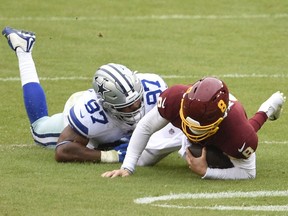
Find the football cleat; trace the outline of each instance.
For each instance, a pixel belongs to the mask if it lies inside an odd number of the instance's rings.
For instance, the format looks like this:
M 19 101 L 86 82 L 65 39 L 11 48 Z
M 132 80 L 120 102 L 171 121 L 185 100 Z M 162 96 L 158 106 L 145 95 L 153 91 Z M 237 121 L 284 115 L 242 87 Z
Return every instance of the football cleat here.
M 274 120 L 278 119 L 281 113 L 282 109 L 282 107 L 286 99 L 286 98 L 283 93 L 282 94 L 279 90 L 278 92 L 276 92 L 260 106 L 259 111 L 265 112 L 269 120 L 273 121 Z
M 19 47 L 24 50 L 23 51 L 27 52 L 31 52 L 33 48 L 34 42 L 35 44 L 36 38 L 35 33 L 27 31 L 14 29 L 9 27 L 5 27 L 2 32 L 2 36 L 3 35 L 7 38 L 9 46 L 15 51 Z

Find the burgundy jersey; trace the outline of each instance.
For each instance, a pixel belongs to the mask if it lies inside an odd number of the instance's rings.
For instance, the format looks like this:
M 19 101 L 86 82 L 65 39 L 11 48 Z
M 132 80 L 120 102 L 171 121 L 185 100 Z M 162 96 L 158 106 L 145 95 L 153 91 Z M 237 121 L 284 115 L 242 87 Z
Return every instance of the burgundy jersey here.
M 206 146 L 212 145 L 215 146 L 228 155 L 237 158 L 248 158 L 254 151 L 255 153 L 258 143 L 258 139 L 257 134 L 252 126 L 249 122 L 245 111 L 242 105 L 237 101 L 230 101 L 231 105 L 228 114 L 220 124 L 217 133 L 211 136 L 204 140 L 199 142 L 201 145 Z M 182 130 L 181 123 L 182 122 L 179 113 L 181 101 L 183 95 L 191 85 L 175 85 L 165 90 L 160 96 L 158 100 L 158 110 L 161 116 L 166 119 L 174 125 Z

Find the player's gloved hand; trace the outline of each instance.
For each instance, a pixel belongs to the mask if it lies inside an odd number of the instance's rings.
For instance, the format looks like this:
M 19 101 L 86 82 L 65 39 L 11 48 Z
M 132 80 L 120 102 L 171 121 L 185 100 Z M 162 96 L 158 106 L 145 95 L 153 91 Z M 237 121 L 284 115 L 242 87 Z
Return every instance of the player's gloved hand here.
M 115 163 L 119 162 L 122 163 L 126 155 L 127 147 L 128 147 L 128 143 L 124 143 L 120 145 L 115 147 L 114 150 L 106 151 L 101 151 L 101 162 L 104 163 Z

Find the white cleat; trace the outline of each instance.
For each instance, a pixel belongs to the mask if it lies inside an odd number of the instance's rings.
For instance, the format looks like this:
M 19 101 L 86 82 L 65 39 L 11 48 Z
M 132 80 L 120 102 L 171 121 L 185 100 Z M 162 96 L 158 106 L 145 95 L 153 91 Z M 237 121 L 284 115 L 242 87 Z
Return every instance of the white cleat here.
M 14 29 L 10 27 L 5 27 L 2 32 L 3 35 L 7 38 L 9 46 L 15 51 L 19 47 L 24 50 L 23 51 L 27 52 L 31 52 L 33 48 L 34 42 L 35 44 L 36 38 L 35 33 L 27 31 Z
M 282 110 L 282 107 L 286 99 L 286 98 L 283 93 L 282 93 L 279 91 L 277 91 L 268 99 L 261 105 L 258 111 L 260 111 L 265 112 L 269 120 L 273 121 L 279 118 L 280 115 Z

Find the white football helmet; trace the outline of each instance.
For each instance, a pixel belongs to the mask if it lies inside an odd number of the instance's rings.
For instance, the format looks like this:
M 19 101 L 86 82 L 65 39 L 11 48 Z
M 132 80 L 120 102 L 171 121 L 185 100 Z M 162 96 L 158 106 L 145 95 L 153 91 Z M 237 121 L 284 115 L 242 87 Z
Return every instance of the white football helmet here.
M 120 64 L 108 63 L 110 64 L 103 65 L 97 70 L 93 78 L 93 87 L 96 93 L 102 97 L 103 101 L 103 108 L 109 113 L 113 116 L 120 120 L 125 122 L 130 125 L 132 125 L 136 123 L 144 116 L 145 112 L 143 100 L 143 88 L 140 79 L 136 76 L 136 72 L 133 72 L 125 66 Z M 140 107 L 132 112 L 124 112 L 119 110 L 130 106 L 140 99 Z

